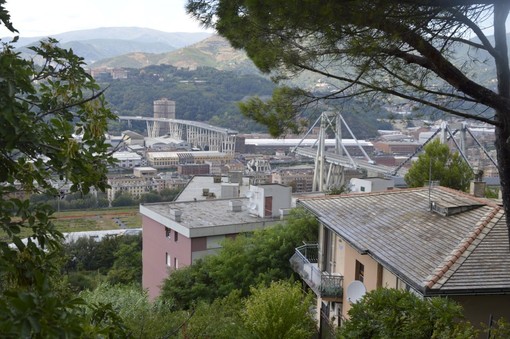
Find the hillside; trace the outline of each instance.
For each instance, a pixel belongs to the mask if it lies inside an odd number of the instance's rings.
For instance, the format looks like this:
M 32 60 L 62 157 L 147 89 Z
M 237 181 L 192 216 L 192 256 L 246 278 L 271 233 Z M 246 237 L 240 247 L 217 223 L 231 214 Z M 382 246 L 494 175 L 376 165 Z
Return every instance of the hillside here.
M 144 67 L 140 69 L 128 69 L 128 79 L 98 79 L 102 88 L 107 88 L 105 96 L 113 111 L 120 115 L 147 116 L 153 116 L 153 101 L 162 98 L 167 98 L 176 102 L 176 118 L 181 119 L 209 122 L 215 125 L 243 131 L 260 131 L 264 129 L 242 116 L 236 103 L 251 95 L 270 96 L 275 85 L 270 81 L 257 75 L 249 74 L 243 75 L 229 71 L 224 71 L 209 67 L 200 67 L 194 70 L 166 65 Z M 146 127 L 144 123 L 137 124 L 133 122 L 132 130 L 144 131 Z M 127 129 L 127 126 L 112 124 L 111 130 L 119 130 Z

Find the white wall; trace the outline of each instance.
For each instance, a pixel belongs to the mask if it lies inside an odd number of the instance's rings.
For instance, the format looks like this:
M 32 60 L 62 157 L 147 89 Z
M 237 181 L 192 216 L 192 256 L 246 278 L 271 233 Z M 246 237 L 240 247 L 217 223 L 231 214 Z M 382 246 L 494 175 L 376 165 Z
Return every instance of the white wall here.
M 386 179 L 377 178 L 371 179 L 369 178 L 365 179 L 355 178 L 350 179 L 350 186 L 351 192 L 355 193 L 359 193 L 378 192 L 384 191 L 394 187 L 394 181 L 390 179 L 384 180 Z
M 291 187 L 275 184 L 270 185 L 262 185 L 256 186 L 250 185 L 250 201 L 248 205 L 249 207 L 254 206 L 253 213 L 260 217 L 265 217 L 265 197 L 272 197 L 272 206 L 271 213 L 272 217 L 279 217 L 280 213 L 280 209 L 289 209 L 291 206 L 291 195 L 292 189 Z

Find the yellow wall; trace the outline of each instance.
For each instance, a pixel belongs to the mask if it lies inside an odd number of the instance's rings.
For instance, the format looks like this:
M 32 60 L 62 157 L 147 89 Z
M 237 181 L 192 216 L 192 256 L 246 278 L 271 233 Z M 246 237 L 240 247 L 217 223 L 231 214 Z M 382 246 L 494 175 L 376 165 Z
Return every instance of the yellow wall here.
M 378 278 L 377 274 L 378 270 L 378 263 L 367 255 L 361 255 L 356 250 L 346 243 L 344 241 L 345 247 L 345 266 L 343 274 L 344 276 L 343 316 L 346 317 L 351 305 L 347 298 L 347 288 L 351 282 L 355 280 L 355 274 L 356 260 L 364 265 L 364 284 L 367 292 L 377 288 L 377 282 Z
M 386 269 L 384 267 L 383 269 L 382 286 L 380 287 L 387 288 L 397 288 L 397 282 L 398 280 L 396 276 Z

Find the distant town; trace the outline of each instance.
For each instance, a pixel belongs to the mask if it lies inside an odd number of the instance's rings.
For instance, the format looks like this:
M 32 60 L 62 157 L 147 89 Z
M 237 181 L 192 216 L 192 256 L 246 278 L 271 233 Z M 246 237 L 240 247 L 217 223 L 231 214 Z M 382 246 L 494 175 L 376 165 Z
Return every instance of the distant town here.
M 320 126 L 312 127 L 306 136 L 288 136 L 284 139 L 273 139 L 264 134 L 240 134 L 236 131 L 202 123 L 179 119 L 175 102 L 165 98 L 154 101 L 154 115 L 150 117 L 119 116 L 121 120 L 146 122 L 147 136 L 130 130 L 124 130 L 121 135 L 109 135 L 108 139 L 114 152 L 113 156 L 118 162 L 109 175 L 108 201 L 112 201 L 119 192 L 128 193 L 137 199 L 144 193 L 166 189 L 183 189 L 192 177 L 198 175 L 226 176 L 233 171 L 247 177 L 253 185 L 274 183 L 292 187 L 292 193 L 305 193 L 333 188 L 313 184 L 316 179 L 317 146 L 320 132 Z M 490 186 L 499 187 L 499 179 L 495 163 L 496 155 L 494 149 L 494 128 L 457 120 L 449 121 L 414 121 L 412 127 L 398 127 L 398 120 L 393 130 L 378 130 L 379 135 L 370 140 L 359 140 L 349 134 L 349 139 L 341 139 L 342 154 L 350 159 L 343 169 L 343 177 L 333 186 L 344 185 L 350 192 L 367 192 L 378 188 L 389 189 L 406 187 L 403 176 L 430 137 L 445 138 L 453 151 L 461 152 L 474 170 L 483 172 L 485 181 Z M 324 139 L 325 152 L 335 153 L 337 142 L 334 134 Z

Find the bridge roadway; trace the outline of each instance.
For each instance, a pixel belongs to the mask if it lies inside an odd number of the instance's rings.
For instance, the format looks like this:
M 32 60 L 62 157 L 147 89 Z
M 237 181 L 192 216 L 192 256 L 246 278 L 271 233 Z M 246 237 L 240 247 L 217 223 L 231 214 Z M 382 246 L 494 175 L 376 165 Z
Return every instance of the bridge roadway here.
M 366 160 L 361 159 L 357 158 L 352 158 L 352 162 L 348 156 L 336 154 L 336 153 L 325 151 L 324 153 L 326 162 L 331 163 L 348 168 L 357 169 L 364 169 L 368 171 L 372 171 L 378 173 L 389 176 L 394 176 L 395 169 L 387 166 L 374 164 Z M 295 149 L 295 153 L 306 157 L 313 158 L 317 158 L 317 149 L 309 148 L 299 147 Z M 405 169 L 399 169 L 400 175 L 404 175 Z
M 119 116 L 119 120 L 136 121 L 144 121 L 147 125 L 147 132 L 148 136 L 153 138 L 158 137 L 162 134 L 170 136 L 172 138 L 186 141 L 195 147 L 232 154 L 235 154 L 235 142 L 238 132 L 234 130 L 214 126 L 200 122 L 176 119 L 146 117 L 138 116 Z
M 223 134 L 230 136 L 238 135 L 238 131 L 225 128 L 218 127 L 201 122 L 185 120 L 177 119 L 158 118 L 137 116 L 118 116 L 118 120 L 137 121 L 141 121 L 162 122 L 171 123 L 191 126 Z

